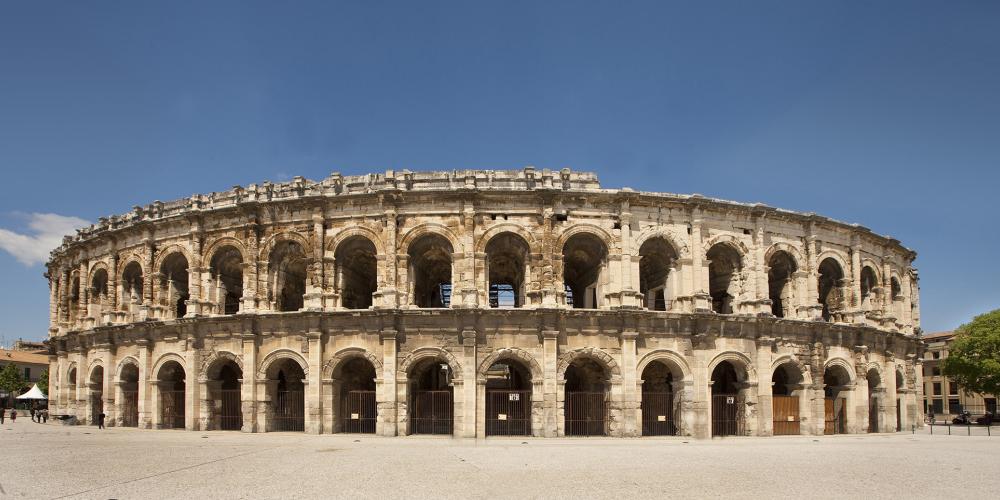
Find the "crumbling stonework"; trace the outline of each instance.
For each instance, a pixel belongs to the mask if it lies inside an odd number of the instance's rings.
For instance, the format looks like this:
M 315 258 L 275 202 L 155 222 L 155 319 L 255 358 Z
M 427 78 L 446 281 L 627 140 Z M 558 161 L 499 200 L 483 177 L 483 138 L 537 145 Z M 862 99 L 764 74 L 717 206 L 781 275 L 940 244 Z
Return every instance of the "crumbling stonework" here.
M 580 433 L 637 436 L 646 433 L 692 435 L 803 433 L 889 431 L 920 424 L 921 387 L 897 387 L 896 371 L 920 375 L 918 286 L 913 253 L 887 236 L 818 216 L 700 197 L 601 188 L 594 174 L 529 168 L 518 171 L 397 172 L 256 185 L 141 207 L 81 230 L 53 252 L 47 274 L 50 283 L 51 393 L 54 410 L 88 420 L 102 408 L 114 425 L 162 428 L 375 432 L 384 436 L 429 432 L 471 437 L 503 432 L 550 436 Z

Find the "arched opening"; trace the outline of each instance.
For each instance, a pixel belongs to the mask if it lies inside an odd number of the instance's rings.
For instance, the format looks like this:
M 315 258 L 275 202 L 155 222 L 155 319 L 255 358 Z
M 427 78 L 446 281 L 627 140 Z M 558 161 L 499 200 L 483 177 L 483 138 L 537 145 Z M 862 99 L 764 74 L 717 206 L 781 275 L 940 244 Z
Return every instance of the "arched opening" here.
M 244 263 L 242 253 L 233 246 L 227 245 L 218 249 L 211 258 L 209 271 L 211 280 L 209 297 L 214 304 L 216 314 L 235 314 L 240 311 L 243 292 L 243 271 Z
M 851 389 L 850 377 L 846 369 L 839 365 L 831 365 L 824 370 L 824 392 L 825 434 L 842 434 L 847 433 L 847 398 Z
M 122 400 L 119 404 L 121 426 L 126 427 L 138 427 L 138 398 L 139 376 L 139 369 L 137 365 L 133 363 L 129 363 L 122 367 L 120 377 L 120 384 Z
M 818 288 L 819 292 L 818 301 L 822 306 L 822 318 L 826 321 L 834 321 L 834 314 L 839 313 L 842 308 L 843 302 L 842 294 L 839 287 L 844 277 L 843 270 L 836 260 L 828 257 L 821 262 L 819 266 Z
M 608 410 L 607 397 L 609 386 L 609 379 L 607 370 L 593 359 L 580 357 L 574 360 L 567 368 L 565 374 L 565 393 L 564 416 L 565 436 L 599 436 L 606 435 L 607 431 Z
M 787 251 L 775 251 L 768 261 L 768 276 L 769 298 L 771 302 L 771 312 L 775 317 L 784 318 L 794 316 L 793 292 L 794 288 L 793 274 L 797 271 L 797 266 L 793 257 Z
M 130 305 L 142 303 L 143 289 L 143 275 L 141 267 L 138 262 L 132 261 L 125 266 L 122 275 L 122 293 L 121 302 L 123 310 L 128 310 Z
M 187 309 L 187 302 L 189 298 L 188 275 L 188 262 L 185 256 L 179 252 L 175 252 L 166 257 L 161 265 L 160 302 L 167 312 L 165 318 L 181 318 L 185 316 Z
M 273 362 L 267 371 L 269 399 L 270 403 L 267 409 L 270 414 L 267 427 L 268 432 L 280 431 L 303 432 L 305 428 L 304 424 L 305 416 L 305 375 L 303 367 L 293 359 L 285 358 Z
M 504 232 L 493 237 L 486 246 L 486 273 L 488 281 L 489 305 L 494 308 L 518 308 L 524 306 L 528 258 L 530 253 L 528 244 L 523 238 L 513 232 Z
M 881 401 L 884 394 L 884 388 L 878 371 L 874 369 L 870 369 L 867 374 L 869 401 L 869 412 L 868 433 L 875 433 L 880 432 L 880 425 Z
M 231 359 L 227 359 L 217 363 L 208 374 L 209 381 L 207 385 L 210 403 L 209 410 L 210 428 L 221 430 L 241 430 L 243 426 L 242 397 L 242 384 L 243 372 L 237 363 Z
M 531 435 L 532 384 L 530 371 L 520 363 L 512 360 L 502 360 L 493 364 L 486 373 L 485 403 L 486 415 L 486 436 Z
M 774 435 L 797 435 L 801 433 L 800 422 L 800 395 L 803 389 L 803 374 L 794 363 L 788 362 L 777 367 L 772 376 L 772 418 Z
M 673 247 L 662 237 L 654 237 L 647 240 L 639 247 L 639 287 L 644 299 L 644 305 L 648 310 L 665 311 L 670 309 L 670 301 L 672 300 L 670 282 L 673 278 L 671 271 L 675 264 L 677 255 Z
M 185 404 L 186 376 L 183 367 L 177 361 L 169 360 L 162 365 L 157 375 L 157 385 L 159 389 L 160 403 L 160 428 L 167 429 L 185 429 Z
M 104 391 L 104 370 L 102 366 L 97 366 L 91 372 L 88 385 L 89 391 L 90 421 L 92 425 L 98 425 L 99 417 L 104 411 L 103 397 Z
M 77 369 L 73 366 L 68 372 L 67 377 L 67 381 L 68 401 L 75 405 L 77 401 L 78 396 L 76 391 L 77 389 Z M 0 405 L 2 405 L 4 401 L 0 400 Z
M 408 375 L 409 403 L 410 410 L 409 422 L 410 434 L 453 434 L 453 392 L 451 367 L 442 359 L 426 359 L 414 366 Z
M 675 385 L 682 380 L 681 373 L 664 362 L 658 361 L 652 361 L 644 369 L 641 376 L 642 380 L 642 397 L 641 401 L 642 425 L 642 436 L 679 435 L 680 409 L 680 400 L 676 396 Z
M 68 319 L 71 323 L 77 321 L 82 315 L 80 314 L 81 310 L 80 278 L 78 272 L 74 271 L 70 283 L 70 287 L 68 300 L 69 299 Z
M 714 312 L 721 314 L 733 314 L 737 308 L 736 300 L 739 296 L 741 288 L 741 280 L 742 260 L 740 254 L 730 244 L 718 243 L 711 247 L 707 253 L 707 258 L 709 262 L 709 293 L 712 299 L 712 308 Z
M 108 302 L 108 290 L 109 278 L 108 273 L 105 269 L 101 268 L 94 271 L 91 278 L 90 295 L 90 306 L 93 311 L 88 311 L 88 315 L 99 318 L 105 307 Z
M 335 383 L 339 384 L 340 412 L 340 432 L 351 433 L 375 433 L 377 416 L 376 385 L 376 370 L 372 363 L 367 359 L 356 357 L 345 362 Z
M 563 246 L 563 273 L 566 296 L 566 303 L 573 308 L 585 308 L 589 309 L 598 308 L 602 305 L 603 284 L 607 260 L 607 248 L 604 242 L 594 234 L 586 233 L 580 233 L 569 238 Z
M 269 260 L 269 277 L 271 285 L 273 306 L 275 310 L 284 312 L 301 310 L 304 306 L 304 297 L 306 285 L 307 258 L 304 249 L 298 242 L 286 240 L 276 244 L 271 252 Z
M 741 382 L 746 379 L 746 375 L 742 368 L 737 368 L 733 362 L 727 360 L 719 363 L 714 369 L 711 376 L 712 412 L 712 436 L 740 436 L 745 434 L 745 410 L 746 396 L 743 390 L 746 385 Z
M 341 306 L 347 309 L 369 309 L 373 303 L 373 295 L 377 288 L 377 251 L 373 242 L 362 236 L 354 236 L 345 240 L 337 246 L 335 254 L 335 267 L 336 285 L 340 292 Z
M 893 276 L 890 280 L 890 284 L 891 310 L 895 318 L 901 319 L 902 314 L 902 301 L 901 286 L 897 277 Z
M 869 266 L 864 266 L 860 274 L 861 307 L 863 311 L 869 311 L 878 310 L 877 298 L 874 293 L 879 285 L 875 271 Z
M 450 242 L 442 236 L 434 234 L 427 234 L 412 243 L 409 249 L 409 269 L 411 301 L 413 305 L 422 308 L 433 308 L 450 307 L 451 303 L 452 279 L 452 256 L 454 251 Z
M 901 369 L 897 369 L 895 373 L 896 381 L 896 430 L 901 431 L 904 429 L 903 424 L 903 406 L 905 403 L 905 381 L 903 373 Z

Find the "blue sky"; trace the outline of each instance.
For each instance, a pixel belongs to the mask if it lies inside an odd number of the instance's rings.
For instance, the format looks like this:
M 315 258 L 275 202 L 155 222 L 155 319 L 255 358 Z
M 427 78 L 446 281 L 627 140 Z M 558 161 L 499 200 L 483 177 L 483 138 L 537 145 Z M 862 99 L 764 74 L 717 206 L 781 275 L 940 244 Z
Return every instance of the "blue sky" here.
M 0 318 L 0 337 L 43 338 L 47 327 L 47 288 L 38 259 L 68 226 L 142 204 L 298 175 L 319 179 L 334 171 L 353 174 L 390 169 L 519 168 L 526 165 L 596 171 L 605 186 L 708 195 L 822 214 L 894 236 L 919 253 L 924 330 L 948 329 L 1000 304 L 997 188 L 1000 184 L 1000 2 L 516 2 L 110 2 L 3 2 L 0 6 L 0 166 L 4 187 L 0 203 Z

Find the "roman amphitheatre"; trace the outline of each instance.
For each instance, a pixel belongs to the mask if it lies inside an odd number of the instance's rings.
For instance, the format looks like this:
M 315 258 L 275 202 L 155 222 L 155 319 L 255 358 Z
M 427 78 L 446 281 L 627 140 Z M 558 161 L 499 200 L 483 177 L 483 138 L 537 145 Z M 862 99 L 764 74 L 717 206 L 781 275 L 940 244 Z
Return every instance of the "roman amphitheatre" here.
M 80 229 L 53 252 L 46 268 L 50 287 L 51 412 L 89 423 L 106 413 L 109 425 L 155 429 L 226 430 L 247 432 L 366 433 L 388 436 L 435 434 L 482 438 L 493 436 L 689 436 L 693 437 L 848 434 L 895 431 L 920 426 L 921 376 L 916 254 L 891 237 L 818 215 L 689 195 L 602 188 L 593 173 L 527 168 L 516 170 L 399 171 L 252 185 L 168 202 L 157 201 Z

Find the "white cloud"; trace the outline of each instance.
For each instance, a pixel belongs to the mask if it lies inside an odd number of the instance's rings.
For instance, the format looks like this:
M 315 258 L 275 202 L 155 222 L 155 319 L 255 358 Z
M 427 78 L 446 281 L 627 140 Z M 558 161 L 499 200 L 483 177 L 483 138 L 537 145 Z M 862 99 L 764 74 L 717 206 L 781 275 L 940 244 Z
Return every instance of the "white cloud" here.
M 31 266 L 44 263 L 48 260 L 50 252 L 61 244 L 64 235 L 75 234 L 76 229 L 90 224 L 82 218 L 46 213 L 30 213 L 25 215 L 28 221 L 27 228 L 31 234 L 21 234 L 17 232 L 0 228 L 0 248 L 14 256 L 18 261 L 27 266 Z

